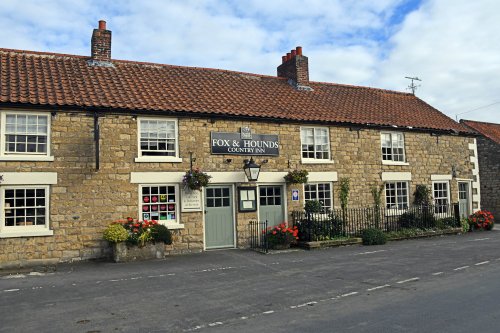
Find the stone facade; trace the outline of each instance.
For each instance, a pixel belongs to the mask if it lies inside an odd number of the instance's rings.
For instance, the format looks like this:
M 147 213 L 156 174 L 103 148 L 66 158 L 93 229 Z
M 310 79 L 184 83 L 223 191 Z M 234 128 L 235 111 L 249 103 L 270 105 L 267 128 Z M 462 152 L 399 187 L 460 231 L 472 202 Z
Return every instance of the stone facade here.
M 0 238 L 0 266 L 20 265 L 30 260 L 47 260 L 70 261 L 94 258 L 110 257 L 110 247 L 102 238 L 102 232 L 110 222 L 129 216 L 137 217 L 139 213 L 139 197 L 138 184 L 131 182 L 131 174 L 135 172 L 184 173 L 190 168 L 189 152 L 193 152 L 194 165 L 206 172 L 241 172 L 246 156 L 210 155 L 210 132 L 239 132 L 241 127 L 249 126 L 255 134 L 279 134 L 280 154 L 276 157 L 255 157 L 258 164 L 265 158 L 268 162 L 262 165 L 261 172 L 282 174 L 295 169 L 304 169 L 315 173 L 336 172 L 339 178 L 349 176 L 351 183 L 349 207 L 364 207 L 373 205 L 370 187 L 382 184 L 382 172 L 411 172 L 410 191 L 410 200 L 417 184 L 431 185 L 431 175 L 450 175 L 455 167 L 457 179 L 473 179 L 469 145 L 475 140 L 471 137 L 444 135 L 437 137 L 425 132 L 404 130 L 407 163 L 400 165 L 386 165 L 382 164 L 380 129 L 374 128 L 352 129 L 348 127 L 329 126 L 330 146 L 333 163 L 321 164 L 305 164 L 301 162 L 300 123 L 252 121 L 234 119 L 178 117 L 179 151 L 183 162 L 173 163 L 148 162 L 144 163 L 135 162 L 138 153 L 137 116 L 122 114 L 106 114 L 100 116 L 100 169 L 95 169 L 94 120 L 91 114 L 61 111 L 51 115 L 51 149 L 54 161 L 41 162 L 19 161 L 0 161 L 0 171 L 5 172 L 57 172 L 57 184 L 50 187 L 50 228 L 54 231 L 54 236 Z M 174 231 L 174 243 L 166 248 L 167 253 L 183 253 L 204 251 L 204 221 L 203 212 L 181 212 L 180 217 L 183 228 Z M 248 235 L 248 221 L 258 219 L 256 212 L 238 213 L 236 208 L 235 221 L 237 239 L 236 246 L 245 248 Z M 302 208 L 303 201 L 291 201 L 290 189 L 298 188 L 303 199 L 303 185 L 293 185 L 286 188 L 287 213 Z M 457 180 L 453 178 L 450 182 L 451 188 L 451 202 L 458 202 Z M 339 208 L 338 193 L 338 183 L 333 179 L 334 206 Z
M 482 136 L 477 138 L 478 161 L 479 167 L 479 174 L 481 181 L 480 185 L 481 199 L 481 208 L 491 211 L 494 216 L 497 220 L 500 218 L 500 144 L 498 144 L 492 140 Z

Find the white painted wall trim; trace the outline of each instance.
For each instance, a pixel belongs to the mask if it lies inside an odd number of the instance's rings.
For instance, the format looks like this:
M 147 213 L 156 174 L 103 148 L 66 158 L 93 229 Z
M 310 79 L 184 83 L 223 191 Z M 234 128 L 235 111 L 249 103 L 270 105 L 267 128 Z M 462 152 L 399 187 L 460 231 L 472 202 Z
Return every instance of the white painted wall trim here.
M 130 182 L 140 184 L 148 184 L 169 183 L 182 183 L 182 178 L 185 173 L 183 172 L 131 172 L 130 177 Z
M 238 171 L 234 172 L 207 172 L 207 174 L 211 176 L 210 183 L 240 183 L 247 182 L 246 176 L 245 175 L 243 171 Z M 260 180 L 260 175 L 259 178 Z
M 434 174 L 432 175 L 431 176 L 431 180 L 434 181 L 444 181 L 453 179 L 451 174 L 447 175 L 442 175 Z
M 382 172 L 382 181 L 411 181 L 412 177 L 411 172 Z
M 310 172 L 308 176 L 308 182 L 334 182 L 338 180 L 338 177 L 337 172 Z
M 1 185 L 53 185 L 57 184 L 57 172 L 2 172 L 3 178 L 4 180 Z
M 469 149 L 474 151 L 474 156 L 470 156 L 470 160 L 474 165 L 472 171 L 472 173 L 476 179 L 477 180 L 472 182 L 472 188 L 476 189 L 476 193 L 472 197 L 472 201 L 476 203 L 477 204 L 477 208 L 472 210 L 474 212 L 481 209 L 481 205 L 480 198 L 481 200 L 480 189 L 480 180 L 479 173 L 478 156 L 477 145 L 477 141 L 474 137 L 474 141 L 473 143 L 469 143 Z
M 285 183 L 285 179 L 284 178 L 286 174 L 287 176 L 287 172 L 261 172 L 259 176 L 258 183 Z

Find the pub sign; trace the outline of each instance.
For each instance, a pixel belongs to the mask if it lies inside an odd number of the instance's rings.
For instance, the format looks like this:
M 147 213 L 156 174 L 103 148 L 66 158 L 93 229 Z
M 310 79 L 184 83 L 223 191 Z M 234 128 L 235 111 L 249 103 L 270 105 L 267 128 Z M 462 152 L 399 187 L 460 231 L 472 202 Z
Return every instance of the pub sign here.
M 279 156 L 279 139 L 278 135 L 257 134 L 251 133 L 249 127 L 241 127 L 241 133 L 211 132 L 210 140 L 211 144 L 211 153 L 214 154 L 241 155 Z

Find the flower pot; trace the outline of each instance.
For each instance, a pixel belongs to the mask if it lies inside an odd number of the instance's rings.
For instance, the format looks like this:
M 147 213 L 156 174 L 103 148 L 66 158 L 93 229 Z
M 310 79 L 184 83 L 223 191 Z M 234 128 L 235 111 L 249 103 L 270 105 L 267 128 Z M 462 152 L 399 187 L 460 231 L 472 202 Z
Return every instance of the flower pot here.
M 113 243 L 113 258 L 114 262 L 127 262 L 140 260 L 159 259 L 164 258 L 164 243 L 159 243 L 154 244 L 152 243 L 148 243 L 144 246 L 141 247 L 133 245 L 130 245 L 125 242 L 121 242 L 117 243 Z

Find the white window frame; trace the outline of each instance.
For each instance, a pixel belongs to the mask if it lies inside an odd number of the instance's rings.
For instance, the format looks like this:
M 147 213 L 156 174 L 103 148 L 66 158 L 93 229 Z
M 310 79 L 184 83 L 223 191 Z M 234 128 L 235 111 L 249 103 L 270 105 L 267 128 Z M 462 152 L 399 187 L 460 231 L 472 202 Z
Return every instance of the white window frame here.
M 17 111 L 7 111 L 3 110 L 5 111 L 0 111 L 0 161 L 54 161 L 54 156 L 51 156 L 51 114 L 47 112 L 39 112 Z M 45 153 L 12 153 L 6 151 L 6 121 L 7 115 L 40 116 L 45 116 L 47 119 L 47 133 L 46 146 L 47 148 Z
M 410 165 L 408 164 L 406 159 L 405 136 L 403 132 L 392 132 L 384 131 L 380 133 L 380 136 L 381 144 L 380 148 L 382 164 L 391 165 Z M 393 149 L 396 149 L 392 146 L 394 141 L 392 137 L 396 135 L 401 135 L 402 139 L 403 151 L 403 161 L 395 161 L 394 158 Z M 391 159 L 388 159 L 384 160 L 384 155 L 382 149 L 387 147 L 382 146 L 384 141 L 383 138 L 384 135 L 390 135 L 391 140 Z M 401 147 L 396 147 L 399 148 Z
M 170 229 L 180 229 L 184 228 L 184 224 L 180 223 L 181 218 L 180 213 L 181 199 L 180 195 L 179 184 L 173 183 L 142 183 L 144 184 L 139 184 L 138 189 L 138 219 L 143 221 L 143 212 L 142 208 L 143 204 L 142 199 L 143 201 L 143 196 L 142 191 L 143 187 L 150 187 L 169 186 L 173 186 L 175 190 L 175 216 L 176 216 L 175 220 L 157 220 L 158 223 L 164 225 Z
M 408 181 L 399 181 L 395 180 L 397 181 L 386 181 L 384 184 L 385 209 L 387 213 L 386 215 L 390 216 L 391 215 L 399 215 L 407 211 L 409 207 L 410 203 L 409 192 L 410 194 L 410 185 Z M 401 183 L 406 184 L 406 208 L 399 208 L 398 195 L 398 183 Z M 395 188 L 395 203 L 396 207 L 394 208 L 388 207 L 387 194 L 387 185 L 390 184 L 394 184 Z
M 318 185 L 324 185 L 328 184 L 330 188 L 330 196 L 331 206 L 328 207 L 329 210 L 334 210 L 334 202 L 333 183 L 331 182 L 309 182 L 303 185 L 304 200 L 303 198 L 303 206 L 308 201 L 306 198 L 306 185 L 315 185 L 316 187 L 316 197 L 319 198 L 319 194 Z M 319 201 L 321 200 L 317 199 L 315 199 Z
M 182 158 L 180 158 L 179 151 L 179 140 L 178 123 L 178 119 L 174 118 L 154 117 L 141 117 L 137 119 L 137 145 L 138 157 L 135 158 L 135 162 L 169 162 L 178 163 L 182 162 Z M 175 134 L 175 156 L 155 156 L 143 155 L 141 148 L 141 125 L 142 121 L 157 121 L 174 122 Z
M 328 127 L 312 126 L 301 126 L 300 129 L 300 143 L 301 141 L 300 150 L 301 162 L 305 164 L 313 164 L 317 163 L 318 164 L 333 163 L 332 156 L 330 140 L 330 132 Z M 312 158 L 307 158 L 303 157 L 303 152 L 302 148 L 303 144 L 303 131 L 307 129 L 312 129 L 314 133 L 313 136 L 314 143 L 313 146 L 316 147 L 316 138 L 315 131 L 319 129 L 322 130 L 326 130 L 327 146 L 328 158 L 324 159 Z M 316 150 L 314 150 L 314 155 L 316 154 Z
M 436 211 L 438 206 L 436 202 L 436 200 L 441 199 L 447 199 L 447 203 L 448 209 L 451 203 L 450 196 L 450 189 L 451 189 L 449 180 L 434 180 L 436 181 L 432 181 L 432 194 L 434 209 L 434 213 L 437 215 L 444 214 L 447 212 L 442 212 Z M 435 194 L 434 184 L 446 184 L 447 197 L 436 197 Z
M 50 229 L 50 185 L 0 185 L 0 238 L 24 237 L 43 236 L 49 236 L 53 235 L 53 230 Z M 5 191 L 9 189 L 43 189 L 45 190 L 45 207 L 46 211 L 45 218 L 45 225 L 17 226 L 5 226 Z

